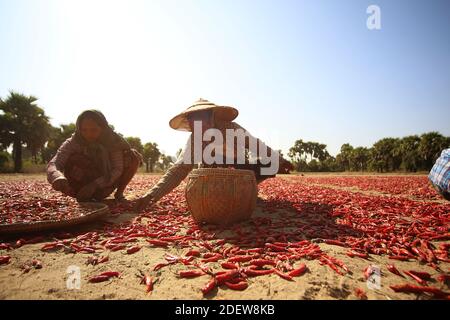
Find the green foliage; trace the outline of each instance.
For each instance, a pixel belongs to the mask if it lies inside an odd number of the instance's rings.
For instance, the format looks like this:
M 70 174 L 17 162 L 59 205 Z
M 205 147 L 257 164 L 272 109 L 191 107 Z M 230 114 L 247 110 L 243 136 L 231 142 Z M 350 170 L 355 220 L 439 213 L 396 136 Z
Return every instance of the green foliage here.
M 12 155 L 14 162 L 14 172 L 20 172 L 22 168 L 22 149 L 24 145 L 30 150 L 35 161 L 37 161 L 37 154 L 40 149 L 43 148 L 49 137 L 51 129 L 49 119 L 45 114 L 44 110 L 36 105 L 37 98 L 33 96 L 28 96 L 11 91 L 6 100 L 0 99 L 0 110 L 3 112 L 0 115 L 0 142 L 2 149 L 6 149 L 11 145 L 13 146 Z
M 144 146 L 143 146 L 140 138 L 138 137 L 126 137 L 125 139 L 133 149 L 137 150 L 140 154 L 143 154 L 144 152 Z
M 433 164 L 439 156 L 442 150 L 449 147 L 449 137 L 443 137 L 440 133 L 436 132 L 429 132 L 421 135 L 418 150 L 420 156 L 424 162 L 424 167 L 431 168 Z
M 354 147 L 347 143 L 342 145 L 339 153 L 335 158 L 330 156 L 326 150 L 326 146 L 315 142 L 305 142 L 301 139 L 296 141 L 293 147 L 289 149 L 289 154 L 294 164 L 296 171 L 304 172 L 313 171 L 330 171 L 334 172 L 341 171 L 365 171 L 388 172 L 403 170 L 411 172 L 415 172 L 420 170 L 429 171 L 440 154 L 445 149 L 450 147 L 450 137 L 446 137 L 437 132 L 430 132 L 420 136 L 414 135 L 401 138 L 385 138 L 378 140 L 371 148 L 361 147 Z
M 161 155 L 161 153 L 158 147 L 157 143 L 153 143 L 149 142 L 144 145 L 143 154 L 143 158 L 144 162 L 146 165 L 146 172 L 154 172 L 154 167 Z
M 437 132 L 429 132 L 421 135 L 413 135 L 400 138 L 387 137 L 375 142 L 371 148 L 361 147 L 354 147 L 347 143 L 342 145 L 336 157 L 332 157 L 326 149 L 326 145 L 319 142 L 296 140 L 293 147 L 289 149 L 288 155 L 291 159 L 295 169 L 300 172 L 317 171 L 321 172 L 330 171 L 368 171 L 386 172 L 402 170 L 412 172 L 423 170 L 429 171 L 440 154 L 442 150 L 450 147 L 450 137 L 446 137 Z M 11 91 L 6 99 L 0 99 L 0 172 L 19 172 L 24 168 L 27 172 L 41 171 L 45 169 L 45 165 L 56 153 L 58 149 L 75 131 L 75 123 L 64 124 L 56 128 L 50 125 L 49 120 L 43 109 L 36 105 L 37 98 L 33 96 L 28 96 Z M 139 137 L 125 137 L 130 146 L 142 154 L 147 172 L 152 172 L 156 169 L 167 170 L 173 162 L 173 158 L 160 152 L 157 143 L 149 142 L 143 145 Z M 176 155 L 178 159 L 183 149 L 179 149 Z M 7 153 L 12 149 L 12 154 Z
M 4 151 L 0 151 L 0 172 L 4 173 L 5 172 L 9 172 L 12 170 L 11 161 L 12 163 L 12 158 L 10 154 L 8 152 Z
M 76 129 L 76 125 L 73 123 L 68 124 L 63 124 L 58 128 L 52 127 L 50 132 L 50 136 L 45 147 L 41 150 L 41 154 L 43 163 L 48 163 L 53 157 L 56 153 L 58 149 L 63 143 L 66 140 L 71 137 L 74 133 Z

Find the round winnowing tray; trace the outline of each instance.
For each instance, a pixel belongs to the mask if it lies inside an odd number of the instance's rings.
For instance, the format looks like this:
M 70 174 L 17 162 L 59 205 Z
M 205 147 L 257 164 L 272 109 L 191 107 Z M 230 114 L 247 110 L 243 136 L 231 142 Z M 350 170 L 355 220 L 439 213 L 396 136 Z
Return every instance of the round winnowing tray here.
M 80 211 L 80 215 L 66 220 L 49 220 L 24 223 L 0 224 L 0 234 L 7 234 L 31 232 L 37 232 L 70 227 L 80 224 L 91 222 L 98 219 L 108 213 L 109 209 L 107 205 L 102 203 L 88 202 L 83 203 L 79 203 Z

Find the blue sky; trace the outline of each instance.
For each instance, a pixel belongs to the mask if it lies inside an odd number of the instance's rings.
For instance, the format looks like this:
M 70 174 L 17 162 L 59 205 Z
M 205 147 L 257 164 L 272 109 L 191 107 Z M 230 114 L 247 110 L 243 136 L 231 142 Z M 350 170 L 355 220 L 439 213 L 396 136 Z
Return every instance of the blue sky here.
M 272 147 L 287 151 L 298 138 L 326 143 L 331 154 L 335 155 L 344 142 L 357 146 L 369 146 L 379 139 L 388 136 L 398 137 L 435 130 L 450 136 L 450 1 L 387 1 L 371 0 L 340 1 L 332 0 L 300 1 L 213 0 L 139 1 L 0 0 L 0 96 L 5 97 L 12 90 L 35 95 L 55 126 L 73 121 L 84 108 L 101 109 L 117 130 L 127 136 L 139 136 L 145 142 L 155 140 L 166 153 L 173 154 L 185 144 L 189 134 L 169 129 L 168 120 L 201 97 L 219 104 L 236 106 L 240 112 L 237 122 Z M 368 30 L 366 8 L 373 3 L 381 8 L 381 30 Z

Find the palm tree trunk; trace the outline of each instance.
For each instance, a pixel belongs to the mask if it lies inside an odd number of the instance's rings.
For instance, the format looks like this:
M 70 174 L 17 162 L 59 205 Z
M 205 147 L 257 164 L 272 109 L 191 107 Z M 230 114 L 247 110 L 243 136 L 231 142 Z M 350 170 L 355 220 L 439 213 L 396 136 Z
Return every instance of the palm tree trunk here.
M 22 168 L 22 147 L 20 137 L 16 137 L 13 144 L 13 148 L 14 168 L 14 172 L 16 173 L 21 172 Z

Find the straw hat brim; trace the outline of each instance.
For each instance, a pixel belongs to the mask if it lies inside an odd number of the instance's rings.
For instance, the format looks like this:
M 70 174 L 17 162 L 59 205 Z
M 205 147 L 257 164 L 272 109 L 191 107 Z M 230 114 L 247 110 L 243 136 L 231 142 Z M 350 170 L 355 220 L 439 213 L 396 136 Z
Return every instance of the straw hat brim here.
M 188 120 L 187 116 L 192 113 L 200 111 L 213 110 L 215 119 L 218 119 L 226 121 L 231 121 L 235 119 L 239 114 L 238 110 L 232 107 L 228 106 L 220 106 L 210 103 L 206 104 L 200 104 L 194 105 L 190 107 L 170 120 L 169 123 L 170 127 L 176 130 L 185 131 L 191 131 Z

